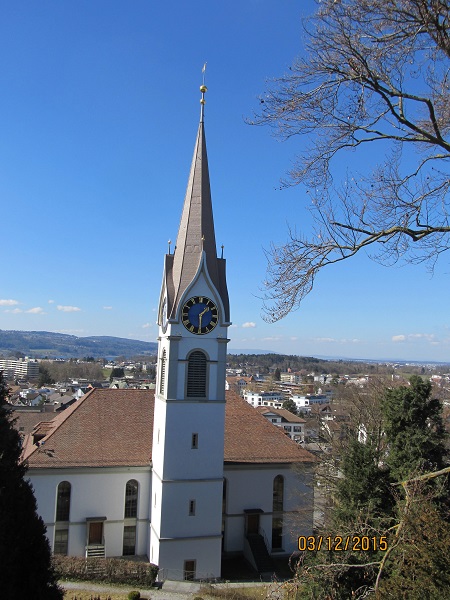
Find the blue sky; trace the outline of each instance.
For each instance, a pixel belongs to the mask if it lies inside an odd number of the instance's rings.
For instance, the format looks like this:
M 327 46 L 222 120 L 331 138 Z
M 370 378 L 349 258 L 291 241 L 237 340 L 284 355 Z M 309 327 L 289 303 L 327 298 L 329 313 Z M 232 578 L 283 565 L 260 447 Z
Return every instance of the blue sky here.
M 287 239 L 288 225 L 307 235 L 311 227 L 306 190 L 299 187 L 280 191 L 280 181 L 303 146 L 300 138 L 281 143 L 266 129 L 247 125 L 268 79 L 281 75 L 302 51 L 301 18 L 314 10 L 313 0 L 174 1 L 163 3 L 147 0 L 18 0 L 2 4 L 0 27 L 0 181 L 2 260 L 0 296 L 0 329 L 57 331 L 81 336 L 108 335 L 151 341 L 157 340 L 156 313 L 167 241 L 176 237 L 198 123 L 202 65 L 207 61 L 206 128 L 217 242 L 225 247 L 233 325 L 230 329 L 231 349 L 258 349 L 303 355 L 450 361 L 450 337 L 448 257 L 443 256 L 432 279 L 423 267 L 385 268 L 362 256 L 324 270 L 299 310 L 277 324 L 265 324 L 261 317 L 261 290 L 267 268 L 264 250 Z M 352 155 L 340 157 L 343 172 L 351 163 Z

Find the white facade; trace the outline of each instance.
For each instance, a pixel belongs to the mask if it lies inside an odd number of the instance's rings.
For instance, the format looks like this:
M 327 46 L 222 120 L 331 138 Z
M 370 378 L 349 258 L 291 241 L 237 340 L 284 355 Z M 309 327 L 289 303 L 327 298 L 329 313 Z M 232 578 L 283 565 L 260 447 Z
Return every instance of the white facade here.
M 226 483 L 226 496 L 224 506 L 224 551 L 229 552 L 243 552 L 245 548 L 246 520 L 249 513 L 244 511 L 259 510 L 259 525 L 274 554 L 283 553 L 290 555 L 297 549 L 297 536 L 311 532 L 313 503 L 312 498 L 312 475 L 310 471 L 306 470 L 301 474 L 290 466 L 284 465 L 235 466 L 230 465 L 225 467 L 224 475 Z M 277 476 L 283 477 L 284 486 L 283 503 L 283 514 L 273 512 L 273 482 Z M 276 516 L 282 518 L 282 544 L 280 548 L 273 548 L 272 540 L 273 532 L 273 520 Z
M 6 377 L 13 377 L 17 379 L 33 379 L 39 377 L 39 363 L 33 359 L 29 359 L 26 357 L 25 359 L 21 358 L 17 359 L 0 359 L 0 371 L 4 371 Z
M 283 397 L 280 393 L 276 392 L 263 392 L 265 391 L 258 392 L 244 391 L 244 398 L 250 405 L 254 407 L 261 406 L 268 406 L 276 408 L 281 408 L 283 403 Z
M 152 490 L 152 476 L 150 468 L 109 468 L 51 470 L 33 469 L 28 472 L 34 488 L 39 512 L 46 525 L 51 548 L 55 549 L 55 530 L 68 529 L 68 556 L 85 556 L 91 524 L 101 523 L 105 556 L 123 556 L 125 527 L 136 526 L 136 555 L 149 556 L 149 561 L 162 566 L 161 578 L 183 578 L 184 561 L 191 559 L 197 561 L 196 578 L 205 579 L 220 576 L 220 560 L 223 553 L 244 553 L 248 515 L 257 510 L 260 530 L 272 546 L 273 518 L 282 517 L 282 546 L 274 549 L 274 553 L 290 554 L 295 551 L 297 537 L 311 532 L 312 510 L 311 472 L 298 473 L 288 465 L 225 465 L 224 476 L 215 487 L 216 498 L 212 497 L 208 481 L 172 484 L 167 500 L 174 509 L 162 517 L 168 521 L 162 525 L 172 536 L 160 548 L 158 558 L 152 554 L 151 539 L 162 513 L 154 503 L 154 493 L 159 494 L 161 487 Z M 56 510 L 58 487 L 63 482 L 69 482 L 71 487 L 70 502 L 70 517 L 68 522 L 57 522 Z M 124 514 L 126 483 L 132 479 L 138 482 L 137 514 L 135 519 L 125 519 Z M 278 476 L 284 478 L 283 514 L 273 512 L 273 481 Z M 221 506 L 219 523 L 211 524 L 206 517 L 209 502 L 217 502 Z M 195 514 L 186 519 L 189 508 L 189 500 L 196 498 Z M 211 526 L 218 528 L 219 552 L 216 547 L 216 540 L 209 535 Z M 172 564 L 182 565 L 178 576 Z M 196 530 L 193 539 L 191 526 Z
M 105 556 L 123 556 L 124 526 L 136 526 L 136 545 L 134 555 L 146 555 L 148 551 L 148 543 L 150 491 L 150 467 L 128 469 L 130 468 L 117 468 L 66 469 L 56 470 L 30 469 L 28 473 L 33 486 L 37 503 L 38 512 L 45 522 L 51 548 L 55 551 L 55 531 L 68 529 L 68 542 L 67 555 L 72 556 L 86 556 L 86 551 L 89 541 L 89 532 L 91 523 L 102 523 L 102 542 Z M 58 486 L 65 481 L 71 483 L 69 521 L 57 521 L 57 506 Z M 138 481 L 138 502 L 136 519 L 125 519 L 125 497 L 126 483 L 131 480 Z
M 297 409 L 303 412 L 310 412 L 311 406 L 325 404 L 329 402 L 329 397 L 325 395 L 309 395 L 303 396 L 294 395 L 292 398 L 296 405 Z

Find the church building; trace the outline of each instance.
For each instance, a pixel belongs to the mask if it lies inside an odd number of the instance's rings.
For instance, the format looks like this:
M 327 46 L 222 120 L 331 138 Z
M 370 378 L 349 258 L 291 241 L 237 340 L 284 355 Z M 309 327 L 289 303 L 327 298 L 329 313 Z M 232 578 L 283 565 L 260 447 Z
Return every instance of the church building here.
M 24 444 L 24 457 L 53 552 L 75 556 L 145 556 L 160 568 L 160 579 L 207 579 L 220 577 L 222 557 L 242 554 L 258 572 L 270 572 L 272 556 L 287 556 L 296 550 L 296 537 L 311 532 L 313 508 L 312 473 L 314 458 L 238 396 L 225 391 L 226 360 L 230 314 L 225 259 L 217 257 L 204 125 L 205 86 L 201 86 L 201 114 L 175 250 L 165 255 L 158 314 L 158 361 L 156 390 L 92 390 L 49 422 L 38 424 Z

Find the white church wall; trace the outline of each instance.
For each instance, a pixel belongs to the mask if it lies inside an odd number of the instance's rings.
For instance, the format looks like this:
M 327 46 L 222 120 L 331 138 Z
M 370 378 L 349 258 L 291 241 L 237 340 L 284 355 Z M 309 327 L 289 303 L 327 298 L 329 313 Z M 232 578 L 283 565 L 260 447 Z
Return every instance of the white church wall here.
M 105 517 L 104 526 L 105 551 L 107 556 L 122 556 L 124 518 L 125 490 L 127 481 L 133 479 L 138 482 L 138 510 L 136 522 L 137 531 L 136 536 L 137 545 L 135 554 L 146 554 L 148 543 L 149 498 L 151 478 L 150 468 L 104 469 L 94 469 L 61 469 L 54 472 L 30 469 L 28 475 L 34 488 L 38 511 L 47 527 L 47 534 L 52 550 L 54 546 L 54 539 L 57 493 L 58 484 L 67 480 L 71 486 L 69 533 L 69 545 L 68 554 L 72 556 L 84 556 L 87 539 L 87 519 Z
M 184 578 L 184 569 L 185 561 L 195 560 L 195 579 L 209 579 L 217 577 L 221 570 L 221 542 L 220 535 L 216 538 L 207 539 L 207 538 L 181 540 L 179 539 L 162 543 L 159 550 L 159 564 L 169 566 L 162 569 L 158 576 L 158 580 L 169 579 L 179 580 Z
M 260 527 L 263 531 L 270 546 L 271 545 L 273 510 L 273 481 L 277 475 L 282 475 L 284 479 L 283 549 L 289 553 L 297 549 L 297 536 L 312 532 L 313 490 L 310 485 L 310 475 L 299 475 L 289 466 L 282 465 L 270 467 L 260 465 L 248 466 L 240 466 L 226 465 L 224 473 L 227 483 L 226 521 L 225 526 L 225 551 L 230 552 L 242 552 L 244 548 L 245 528 L 245 510 L 260 509 L 264 512 L 259 515 Z

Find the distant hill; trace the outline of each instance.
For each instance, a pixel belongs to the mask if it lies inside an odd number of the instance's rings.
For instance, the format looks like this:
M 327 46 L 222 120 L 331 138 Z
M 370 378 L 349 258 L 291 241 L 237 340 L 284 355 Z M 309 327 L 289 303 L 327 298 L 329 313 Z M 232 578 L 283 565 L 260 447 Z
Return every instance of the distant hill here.
M 119 356 L 129 357 L 139 355 L 156 355 L 157 347 L 156 343 L 109 336 L 101 336 L 79 337 L 72 335 L 41 331 L 26 331 L 0 330 L 0 354 L 7 357 L 13 352 L 20 352 L 30 357 L 37 358 L 79 358 L 90 356 L 97 358 L 111 358 Z

